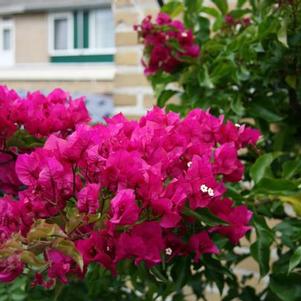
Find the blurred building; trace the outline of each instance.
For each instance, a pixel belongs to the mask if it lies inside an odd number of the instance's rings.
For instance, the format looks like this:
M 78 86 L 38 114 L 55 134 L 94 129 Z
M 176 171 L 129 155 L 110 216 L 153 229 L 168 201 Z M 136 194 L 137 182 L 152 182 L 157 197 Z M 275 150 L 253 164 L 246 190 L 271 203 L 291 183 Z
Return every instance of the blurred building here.
M 137 40 L 137 36 L 133 29 L 133 25 L 141 21 L 146 14 L 158 12 L 157 0 L 11 0 L 0 0 L 0 83 L 5 84 L 20 91 L 37 90 L 48 91 L 56 87 L 60 87 L 78 95 L 93 95 L 91 102 L 97 105 L 98 102 L 104 103 L 113 98 L 115 112 L 121 111 L 132 117 L 137 117 L 145 112 L 145 108 L 150 106 L 153 102 L 152 92 L 144 76 L 140 61 L 142 53 L 142 49 Z M 96 96 L 102 96 L 100 101 Z

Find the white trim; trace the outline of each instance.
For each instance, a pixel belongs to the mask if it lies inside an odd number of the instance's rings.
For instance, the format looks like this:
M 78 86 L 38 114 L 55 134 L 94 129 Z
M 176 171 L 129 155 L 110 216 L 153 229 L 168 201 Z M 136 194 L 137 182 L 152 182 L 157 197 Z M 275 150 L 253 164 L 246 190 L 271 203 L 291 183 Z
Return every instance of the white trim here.
M 129 87 L 114 88 L 114 93 L 116 94 L 120 94 L 135 95 L 140 94 L 153 95 L 153 90 L 151 87 L 143 86 Z
M 0 66 L 11 66 L 15 64 L 15 23 L 13 19 L 0 19 Z M 4 50 L 3 47 L 3 34 L 4 30 L 8 30 L 6 29 L 10 30 L 10 35 L 11 33 L 10 40 L 10 49 L 8 50 Z M 2 59 L 4 61 L 1 61 L 1 57 Z
M 80 55 L 94 55 L 111 54 L 115 54 L 116 52 L 116 48 L 105 48 L 101 49 L 74 49 L 49 51 L 49 54 L 52 56 L 61 56 Z
M 48 51 L 50 56 L 62 56 L 85 55 L 101 55 L 110 54 L 114 55 L 116 52 L 116 47 L 108 48 L 102 48 L 100 49 L 96 48 L 95 35 L 95 12 L 103 8 L 92 9 L 88 10 L 89 14 L 89 48 L 75 49 L 74 46 L 74 17 L 73 12 L 69 11 L 60 13 L 49 13 L 48 18 Z M 54 19 L 67 18 L 68 22 L 68 49 L 60 50 L 54 49 Z M 79 14 L 83 12 L 82 10 L 78 10 Z M 107 7 L 102 9 L 108 9 Z
M 114 115 L 117 114 L 121 113 L 125 115 L 140 116 L 142 116 L 146 114 L 147 110 L 146 108 L 143 109 L 139 107 L 137 105 L 135 106 L 120 106 L 114 107 Z
M 54 21 L 57 19 L 67 19 L 68 32 L 67 43 L 67 49 L 69 49 L 73 48 L 73 37 L 74 33 L 73 26 L 73 16 L 72 12 L 66 12 L 62 13 L 50 13 L 48 16 L 48 45 L 49 53 L 54 53 L 58 51 L 68 51 L 66 50 L 56 50 L 54 47 Z
M 68 81 L 73 81 L 77 80 L 79 81 L 88 80 L 92 81 L 96 80 L 105 81 L 113 81 L 115 76 L 116 70 L 114 64 L 108 63 L 95 63 L 91 64 L 81 64 L 80 68 L 78 64 L 74 65 L 67 65 L 63 64 L 55 65 L 50 64 L 37 66 L 29 65 L 20 65 L 12 67 L 0 67 L 0 81 L 59 81 L 63 80 Z
M 95 38 L 96 34 L 95 27 L 96 22 L 95 17 L 95 10 L 91 10 L 90 12 L 89 10 L 89 37 L 90 47 L 96 49 L 96 45 Z
M 79 47 L 79 49 L 83 49 L 84 47 L 84 16 L 84 12 L 85 11 L 81 10 L 77 12 L 77 22 L 78 20 L 77 29 L 77 37 L 78 45 L 83 47 Z M 74 18 L 74 15 L 73 16 Z M 73 21 L 74 23 L 74 20 Z M 73 25 L 74 27 L 74 24 Z
M 111 15 L 113 28 L 112 35 L 114 38 L 115 36 L 116 28 L 114 18 L 114 13 L 112 7 L 109 7 L 105 8 L 100 8 L 94 9 L 89 11 L 89 27 L 90 29 L 89 36 L 91 43 L 91 48 L 97 48 L 96 35 L 96 30 L 95 30 L 97 27 L 96 20 L 96 16 L 98 12 L 102 12 L 107 11 Z
M 34 12 L 38 11 L 39 12 L 43 11 L 56 10 L 65 10 L 86 8 L 104 7 L 109 6 L 112 2 L 112 0 L 50 0 L 30 1 L 22 0 L 24 1 L 7 0 L 5 1 L 1 0 L 1 14 L 4 15 L 18 14 L 28 12 Z

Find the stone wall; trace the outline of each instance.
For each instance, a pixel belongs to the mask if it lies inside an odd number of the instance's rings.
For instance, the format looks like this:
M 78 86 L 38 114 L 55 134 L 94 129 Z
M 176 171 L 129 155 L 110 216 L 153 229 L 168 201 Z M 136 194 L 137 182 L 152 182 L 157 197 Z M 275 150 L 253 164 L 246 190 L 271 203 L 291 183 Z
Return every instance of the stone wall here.
M 22 14 L 14 16 L 15 24 L 15 60 L 17 64 L 28 63 L 26 64 L 35 63 L 48 63 L 48 18 L 46 13 L 39 13 L 35 14 Z
M 146 109 L 151 107 L 155 103 L 152 95 L 152 90 L 143 74 L 143 69 L 140 62 L 142 55 L 142 46 L 138 44 L 137 33 L 133 31 L 133 25 L 140 23 L 145 16 L 149 14 L 156 15 L 159 10 L 156 0 L 115 0 L 113 5 L 116 27 L 116 74 L 114 82 L 114 96 L 115 112 L 124 112 L 128 117 L 136 118 L 145 113 Z

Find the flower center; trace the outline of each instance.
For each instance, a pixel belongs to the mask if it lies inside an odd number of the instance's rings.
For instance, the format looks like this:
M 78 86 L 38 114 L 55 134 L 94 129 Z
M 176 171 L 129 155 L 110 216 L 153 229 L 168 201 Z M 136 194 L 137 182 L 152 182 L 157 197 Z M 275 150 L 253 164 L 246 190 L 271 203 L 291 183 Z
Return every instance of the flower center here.
M 207 193 L 210 197 L 213 197 L 214 195 L 214 191 L 213 189 L 209 187 L 204 184 L 203 183 L 200 187 L 200 191 L 203 193 Z
M 170 256 L 171 254 L 172 256 L 172 252 L 173 252 L 171 248 L 166 248 L 165 250 L 165 254 Z

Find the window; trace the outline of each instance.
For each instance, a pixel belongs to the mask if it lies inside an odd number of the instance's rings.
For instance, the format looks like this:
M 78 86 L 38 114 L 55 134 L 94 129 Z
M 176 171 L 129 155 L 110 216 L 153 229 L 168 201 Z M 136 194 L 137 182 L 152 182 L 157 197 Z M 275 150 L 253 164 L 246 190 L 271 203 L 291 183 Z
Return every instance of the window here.
M 70 13 L 57 13 L 59 14 L 54 14 L 49 17 L 50 22 L 49 33 L 49 41 L 51 52 L 55 52 L 66 51 L 71 48 L 72 34 L 72 26 L 71 28 L 72 14 Z
M 3 50 L 7 51 L 11 50 L 12 47 L 11 42 L 11 29 L 4 29 L 3 32 Z
M 89 14 L 88 12 L 80 11 L 76 11 L 78 12 L 74 12 L 74 48 L 77 49 L 85 49 L 89 48 Z
M 68 34 L 68 19 L 66 18 L 59 18 L 54 20 L 54 49 L 57 50 L 68 49 L 68 42 L 67 44 L 68 38 L 67 40 Z
M 49 37 L 51 61 L 57 63 L 62 62 L 66 63 L 71 62 L 113 62 L 114 46 L 114 20 L 111 8 L 101 8 L 103 9 L 81 10 L 65 13 L 51 14 L 49 17 Z
M 15 55 L 14 50 L 14 22 L 13 18 L 0 18 L 0 66 L 10 66 L 14 64 Z
M 112 12 L 111 10 L 96 10 L 92 15 L 91 21 L 92 25 L 92 28 L 96 29 L 91 31 L 93 35 L 92 42 L 94 39 L 94 44 L 93 46 L 98 49 L 107 48 L 113 48 L 114 46 L 114 24 Z

